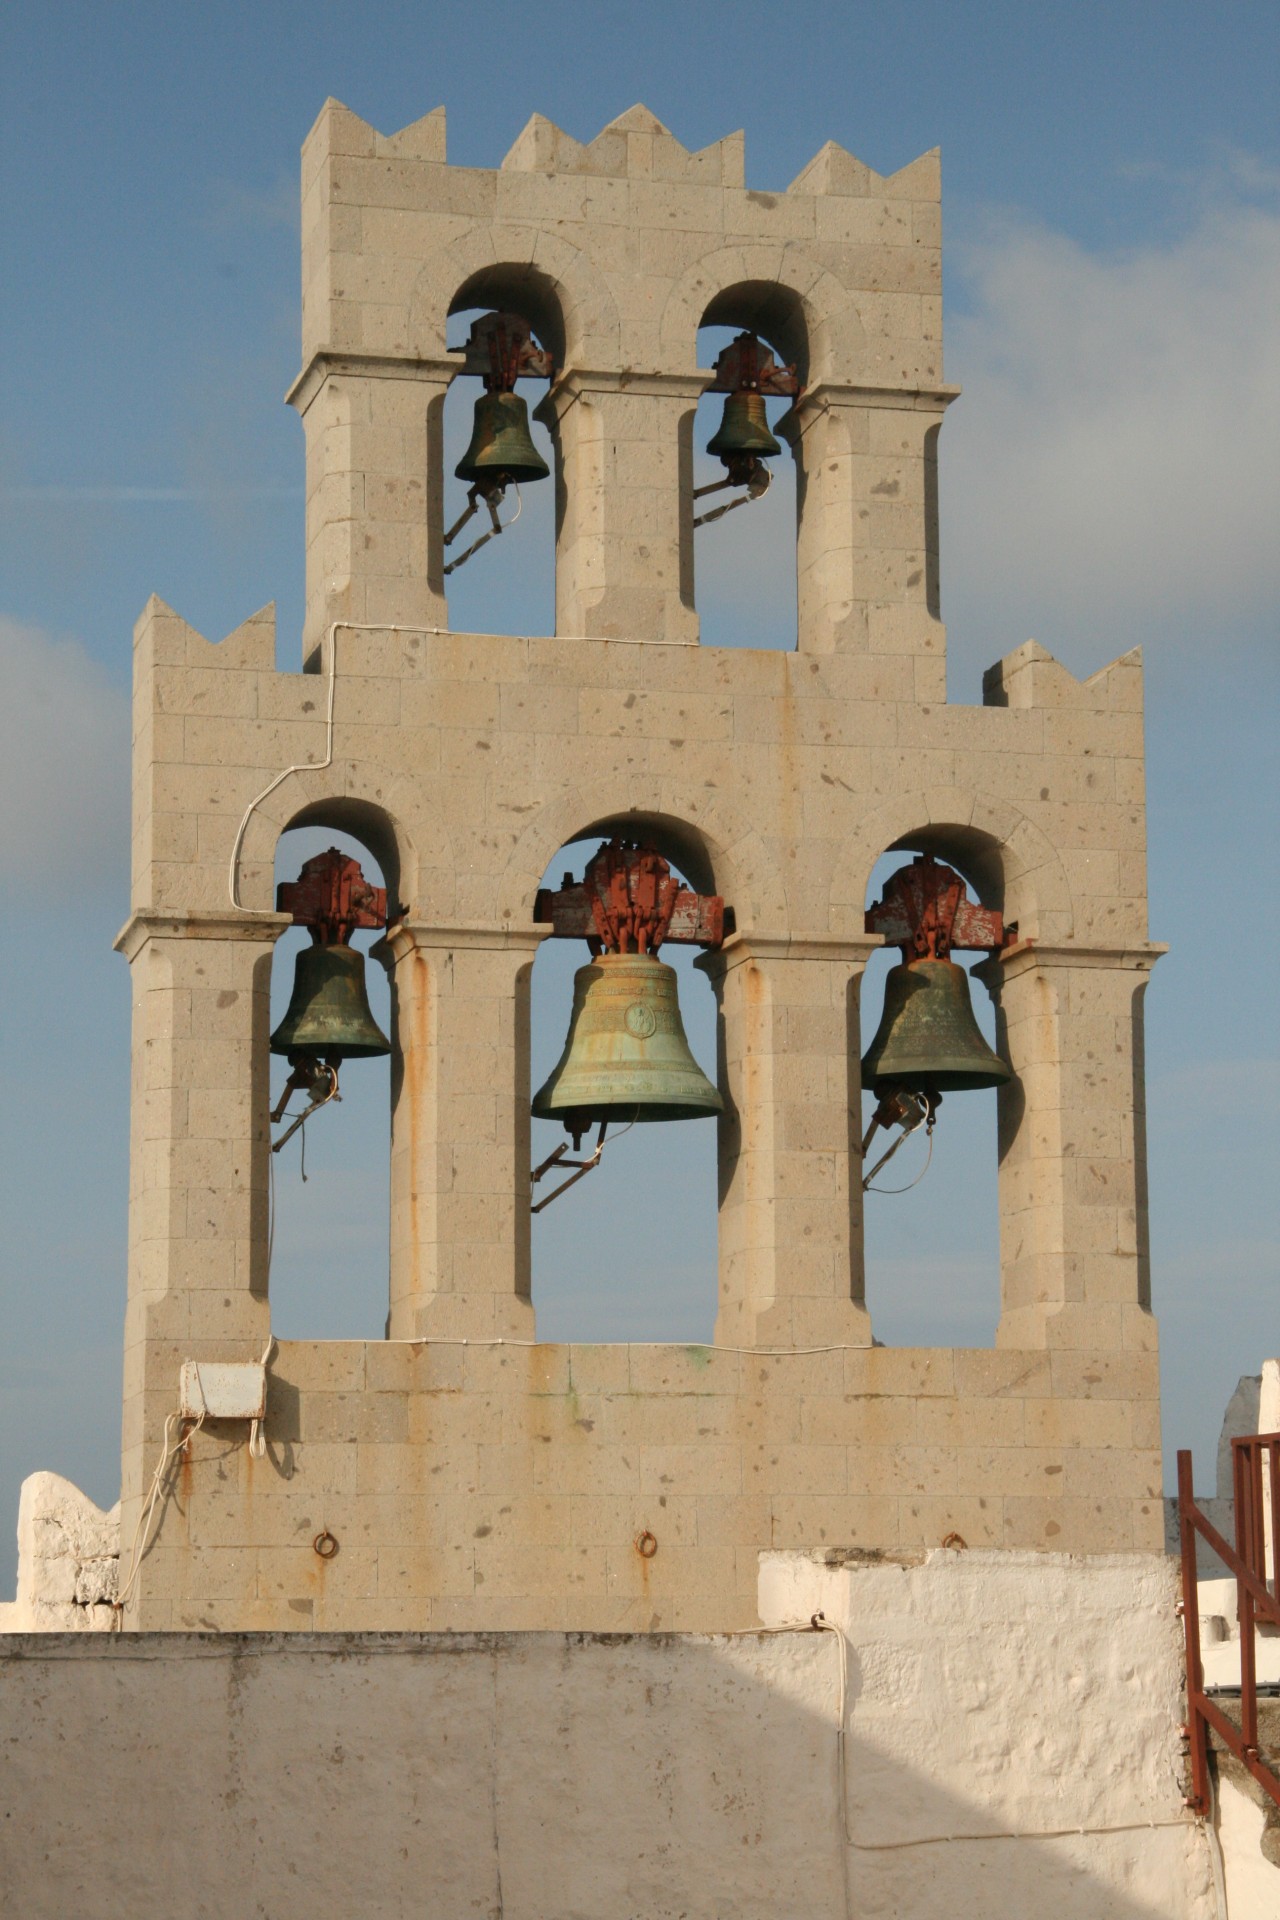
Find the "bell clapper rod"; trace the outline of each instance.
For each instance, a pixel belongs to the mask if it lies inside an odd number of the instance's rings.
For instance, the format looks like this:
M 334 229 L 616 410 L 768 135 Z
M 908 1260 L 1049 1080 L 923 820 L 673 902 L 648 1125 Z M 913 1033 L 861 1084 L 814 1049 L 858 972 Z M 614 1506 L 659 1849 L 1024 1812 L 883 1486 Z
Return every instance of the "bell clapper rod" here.
M 905 1141 L 922 1125 L 926 1125 L 929 1152 L 921 1172 L 909 1186 L 917 1184 L 927 1170 L 931 1159 L 934 1128 L 939 1098 L 925 1093 L 898 1092 L 883 1099 L 877 1108 L 863 1141 L 862 1149 L 864 1157 L 878 1128 L 898 1124 L 902 1131 L 862 1180 L 863 1191 L 906 1192 L 910 1187 L 895 1189 L 873 1188 L 871 1183 Z
M 478 496 L 483 498 L 489 510 L 492 526 L 443 569 L 446 577 L 462 565 L 490 540 L 515 524 L 522 510 L 522 498 L 517 484 L 517 509 L 511 520 L 505 525 L 498 520 L 498 509 L 505 495 L 505 487 L 499 487 L 482 494 L 478 486 L 469 489 L 468 506 L 453 527 L 444 537 L 444 545 L 449 545 L 461 529 L 478 510 Z
M 768 490 L 772 479 L 772 473 L 762 462 L 758 462 L 746 482 L 747 491 L 735 499 L 694 518 L 694 528 L 714 522 L 736 508 L 750 504 L 762 498 Z M 732 475 L 719 481 L 695 489 L 692 496 L 695 500 L 735 484 L 740 484 Z
M 293 1068 L 279 1100 L 270 1117 L 274 1125 L 286 1116 L 287 1104 L 293 1093 L 300 1090 L 311 1094 L 310 1103 L 305 1110 L 292 1118 L 292 1123 L 276 1142 L 272 1142 L 272 1153 L 278 1153 L 282 1148 L 316 1111 L 340 1097 L 337 1069 L 333 1065 L 299 1061 Z
M 531 1174 L 531 1185 L 535 1183 L 554 1167 L 561 1169 L 570 1168 L 576 1169 L 570 1176 L 529 1210 L 536 1215 L 600 1163 L 608 1125 L 608 1120 L 601 1122 L 595 1148 L 591 1155 L 585 1160 L 566 1158 L 569 1151 L 569 1142 L 562 1142 Z M 620 1139 L 635 1122 L 629 1122 L 613 1139 Z

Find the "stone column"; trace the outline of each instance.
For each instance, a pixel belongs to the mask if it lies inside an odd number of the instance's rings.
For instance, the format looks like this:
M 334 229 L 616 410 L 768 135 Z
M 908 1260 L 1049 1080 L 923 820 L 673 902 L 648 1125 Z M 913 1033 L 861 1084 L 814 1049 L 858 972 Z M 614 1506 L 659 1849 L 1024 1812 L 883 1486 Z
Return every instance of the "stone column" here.
M 302 415 L 306 437 L 306 605 L 303 657 L 310 664 L 334 619 L 358 625 L 448 628 L 443 572 L 443 403 L 456 368 L 448 364 L 352 356 L 318 356 L 288 397 Z
M 698 962 L 715 985 L 721 1016 L 720 1082 L 727 1104 L 720 1125 L 718 1344 L 745 1347 L 801 1347 L 830 1343 L 870 1345 L 870 1322 L 864 1303 L 860 1134 L 858 980 L 877 941 L 738 934 Z
M 704 380 L 696 377 L 588 373 L 569 370 L 542 403 L 537 413 L 556 436 L 559 450 L 556 579 L 557 631 L 561 635 L 697 642 L 698 626 L 693 601 L 692 550 L 692 422 Z
M 799 465 L 797 555 L 799 651 L 819 653 L 910 654 L 924 658 L 938 684 L 929 697 L 945 698 L 944 644 L 938 617 L 936 427 L 955 390 L 896 392 L 821 385 L 808 394 L 788 431 Z
M 272 948 L 291 923 L 287 915 L 140 912 L 133 915 L 115 944 L 130 962 L 133 1000 L 129 1233 L 122 1453 L 122 1541 L 131 1541 L 144 1486 L 159 1455 L 165 1417 L 178 1406 L 178 1374 L 183 1358 L 248 1361 L 261 1354 L 270 1330 L 268 1291 L 269 1015 Z M 130 1625 L 167 1624 L 135 1612 Z M 145 1568 L 138 1595 L 145 1604 Z
M 1001 1045 L 1017 1077 L 999 1092 L 999 1192 L 1003 1313 L 996 1338 L 1003 1347 L 1154 1348 L 1157 1333 L 1150 1312 L 1142 1010 L 1148 974 L 1164 948 L 1117 949 L 1047 948 L 1027 944 L 976 970 L 997 997 Z
M 539 928 L 439 927 L 402 923 L 389 932 L 379 956 L 389 961 L 395 1005 L 392 1075 L 391 1278 L 389 1338 L 534 1338 L 534 1318 L 530 1295 L 529 989 L 533 959 L 546 930 Z

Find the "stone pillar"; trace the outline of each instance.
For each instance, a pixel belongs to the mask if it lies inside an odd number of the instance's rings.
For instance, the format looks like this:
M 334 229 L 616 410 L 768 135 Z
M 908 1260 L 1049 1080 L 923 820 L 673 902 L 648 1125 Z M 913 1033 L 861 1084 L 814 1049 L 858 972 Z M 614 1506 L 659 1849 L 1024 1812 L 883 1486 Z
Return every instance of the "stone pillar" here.
M 532 962 L 546 930 L 475 927 L 444 928 L 402 923 L 389 932 L 378 955 L 389 962 L 395 1002 L 392 1083 L 390 1338 L 534 1338 L 534 1318 L 530 1295 L 529 991 Z
M 1129 950 L 1037 947 L 1027 944 L 976 970 L 997 997 L 1001 1045 L 1017 1077 L 999 1092 L 999 1188 L 1003 1312 L 996 1339 L 1003 1347 L 1154 1348 L 1156 1335 L 1150 1312 L 1142 1007 L 1149 971 L 1164 949 L 1153 946 Z
M 698 626 L 693 601 L 692 554 L 692 422 L 704 379 L 673 376 L 582 373 L 570 370 L 541 404 L 537 414 L 555 434 L 559 448 L 556 591 L 557 631 L 561 635 L 697 642 Z
M 246 1360 L 260 1356 L 270 1331 L 268 1291 L 269 1015 L 272 948 L 290 924 L 289 916 L 140 912 L 131 918 L 115 944 L 130 962 L 133 1002 L 128 1290 L 125 1335 L 121 1541 L 131 1541 L 143 1491 L 160 1453 L 165 1417 L 177 1409 L 179 1368 L 183 1359 Z M 168 1624 L 134 1610 L 129 1625 Z M 137 1594 L 145 1608 L 145 1566 Z
M 858 980 L 876 941 L 750 935 L 732 935 L 723 948 L 698 961 L 715 986 L 721 1014 L 720 1080 L 727 1107 L 720 1124 L 719 1303 L 715 1340 L 726 1346 L 801 1347 L 830 1343 L 870 1345 L 870 1322 L 864 1303 L 861 1193 Z
M 799 464 L 797 556 L 799 651 L 817 653 L 845 652 L 921 656 L 930 672 L 924 686 L 908 692 L 945 699 L 945 649 L 938 614 L 936 475 L 936 427 L 953 391 L 895 393 L 822 385 L 806 396 L 788 431 Z
M 443 574 L 443 403 L 455 369 L 447 364 L 392 361 L 375 373 L 369 370 L 369 357 L 320 356 L 288 396 L 302 415 L 306 436 L 306 606 L 303 659 L 311 665 L 331 621 L 362 625 L 448 628 Z

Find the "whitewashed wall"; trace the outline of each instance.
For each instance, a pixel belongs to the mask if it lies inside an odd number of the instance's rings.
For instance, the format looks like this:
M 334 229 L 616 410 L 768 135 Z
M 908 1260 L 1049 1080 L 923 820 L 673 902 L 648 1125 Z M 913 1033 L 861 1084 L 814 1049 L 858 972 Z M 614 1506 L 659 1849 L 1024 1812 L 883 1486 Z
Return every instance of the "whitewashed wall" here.
M 819 1605 L 848 1632 L 848 1903 L 843 1889 L 836 1737 L 840 1641 L 831 1633 L 728 1636 L 442 1635 L 11 1635 L 0 1642 L 0 1723 L 9 1818 L 0 1822 L 0 1885 L 21 1920 L 217 1917 L 415 1916 L 415 1920 L 773 1920 L 908 1915 L 917 1920 L 1049 1914 L 1060 1920 L 1215 1920 L 1205 1833 L 1182 1813 L 1178 1755 L 1179 1675 L 1172 1570 L 1159 1558 L 936 1553 L 918 1563 L 829 1568 L 804 1556 L 767 1556 L 761 1598 L 772 1617 L 805 1618 Z

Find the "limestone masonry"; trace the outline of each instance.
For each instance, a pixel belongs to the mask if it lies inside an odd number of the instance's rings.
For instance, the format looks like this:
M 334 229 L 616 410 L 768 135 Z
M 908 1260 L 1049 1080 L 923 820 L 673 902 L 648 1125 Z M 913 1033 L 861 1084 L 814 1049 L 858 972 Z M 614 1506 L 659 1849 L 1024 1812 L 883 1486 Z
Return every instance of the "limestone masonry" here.
M 394 985 L 391 1268 L 386 1342 L 283 1342 L 270 1360 L 263 1458 L 247 1449 L 243 1423 L 205 1423 L 183 1460 L 125 1616 L 133 1629 L 730 1629 L 755 1625 L 761 1549 L 930 1548 L 957 1533 L 972 1547 L 1159 1554 L 1162 1542 L 1156 1339 L 1148 1289 L 1141 1007 L 1148 972 L 1141 667 L 1133 653 L 1083 683 L 1030 641 L 988 671 L 982 707 L 948 706 L 938 597 L 936 459 L 942 412 L 939 165 L 932 153 L 885 179 L 831 145 L 781 194 L 747 190 L 739 135 L 692 154 L 638 107 L 583 147 L 536 117 L 496 172 L 447 165 L 442 110 L 387 138 L 331 101 L 303 149 L 303 365 L 292 392 L 307 441 L 307 610 L 302 672 L 278 672 L 269 609 L 214 645 L 153 599 L 136 638 L 132 915 L 119 941 L 134 976 L 132 1164 L 121 1541 L 130 1542 L 186 1361 L 258 1361 L 267 1344 L 268 1023 L 274 850 L 286 827 L 317 823 L 356 834 L 378 858 L 400 912 L 380 949 Z M 706 960 L 721 1018 L 719 1313 L 714 1346 L 559 1347 L 537 1341 L 529 1274 L 529 976 L 541 940 L 534 891 L 566 840 L 613 829 L 644 835 L 733 913 L 734 933 Z M 1020 934 L 984 972 L 1015 1081 L 1000 1093 L 1001 1320 L 994 1351 L 881 1349 L 863 1302 L 858 1001 L 870 869 L 892 847 L 935 852 Z M 444 353 L 447 314 L 476 306 L 521 313 L 558 369 L 541 409 L 556 451 L 556 633 L 521 638 L 449 631 L 441 410 L 459 362 Z M 805 382 L 790 438 L 798 479 L 798 638 L 777 653 L 699 647 L 691 479 L 701 324 L 754 328 Z M 327 1562 L 311 1546 L 321 1529 L 340 1543 Z

